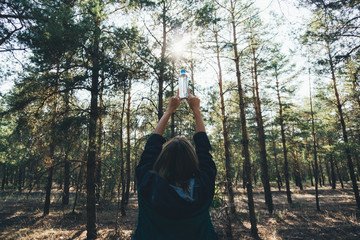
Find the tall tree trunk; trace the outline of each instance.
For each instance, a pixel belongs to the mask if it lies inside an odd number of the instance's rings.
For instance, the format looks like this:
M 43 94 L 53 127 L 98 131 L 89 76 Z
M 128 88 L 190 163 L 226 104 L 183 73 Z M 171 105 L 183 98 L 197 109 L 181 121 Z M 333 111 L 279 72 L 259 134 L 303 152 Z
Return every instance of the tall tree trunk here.
M 332 189 L 336 189 L 336 177 L 335 173 L 334 158 L 332 150 L 331 149 L 330 156 L 330 165 L 331 171 L 332 185 Z M 331 144 L 329 140 L 329 142 L 329 147 Z
M 249 147 L 249 140 L 247 130 L 246 121 L 245 108 L 244 95 L 242 86 L 240 68 L 239 53 L 237 47 L 237 37 L 235 15 L 235 8 L 233 0 L 230 0 L 231 8 L 231 22 L 233 34 L 233 48 L 234 52 L 237 83 L 239 99 L 240 113 L 241 124 L 242 132 L 242 139 L 244 162 L 244 175 L 245 185 L 247 189 L 248 202 L 249 212 L 251 227 L 251 232 L 254 237 L 258 237 L 258 232 L 256 219 L 255 214 L 255 210 L 253 196 L 251 174 L 251 167 Z
M 315 130 L 314 115 L 313 111 L 311 87 L 310 76 L 310 67 L 309 69 L 309 80 L 310 98 L 310 107 L 311 113 L 310 111 L 311 116 L 312 130 L 313 150 L 314 162 L 314 166 L 315 186 L 316 205 L 318 211 L 320 211 L 319 197 L 318 194 L 318 175 L 317 148 L 317 143 Z
M 343 139 L 345 143 L 345 151 L 347 159 L 348 169 L 349 171 L 355 197 L 357 205 L 357 208 L 360 209 L 360 199 L 358 187 L 354 171 L 353 162 L 352 162 L 350 149 L 348 143 L 349 143 L 348 138 L 346 127 L 342 110 L 342 106 L 338 92 L 335 74 L 335 70 L 330 49 L 330 45 L 327 41 L 326 44 L 329 60 L 331 73 L 336 100 L 336 103 L 337 107 L 343 134 Z
M 126 127 L 127 137 L 126 150 L 127 148 L 126 155 L 126 184 L 125 199 L 125 203 L 128 204 L 130 187 L 131 173 L 131 164 L 130 160 L 131 156 L 131 150 L 130 145 L 131 141 L 130 132 L 130 120 L 131 96 L 131 79 L 129 79 L 128 94 L 127 104 L 126 115 Z
M 46 191 L 45 201 L 43 214 L 46 215 L 50 214 L 49 213 L 50 203 L 51 197 L 51 193 L 53 174 L 54 167 L 53 164 L 53 159 L 49 158 L 50 159 L 49 162 L 50 165 L 49 166 L 47 169 L 47 174 L 48 172 L 47 178 L 47 182 L 45 191 Z M 54 151 L 52 146 L 51 148 L 50 153 L 50 155 L 53 155 Z
M 295 149 L 295 173 L 296 181 L 300 190 L 303 190 L 303 187 L 301 177 L 300 167 L 299 162 L 298 149 Z
M 105 81 L 104 76 L 101 76 L 101 81 L 99 95 L 99 106 L 98 127 L 97 125 L 98 131 L 98 136 L 96 144 L 97 144 L 96 157 L 96 163 L 95 180 L 96 202 L 98 202 L 99 204 L 100 198 L 100 194 L 102 186 L 101 180 L 102 162 L 102 157 L 101 152 L 103 137 L 103 93 L 104 83 Z
M 258 138 L 259 142 L 259 146 L 261 165 L 261 178 L 264 189 L 265 201 L 268 207 L 268 210 L 270 214 L 273 212 L 273 204 L 269 177 L 268 170 L 267 158 L 266 147 L 265 134 L 263 121 L 261 109 L 261 102 L 259 92 L 258 76 L 257 65 L 256 50 L 253 45 L 255 44 L 251 35 L 251 41 L 250 46 L 252 54 L 253 70 L 253 82 L 254 82 L 253 86 L 255 94 L 254 97 L 254 104 L 257 126 Z
M 354 96 L 358 105 L 359 109 L 358 109 L 360 112 L 360 91 L 357 90 L 357 86 L 356 86 L 358 82 L 358 75 L 360 71 L 360 68 L 357 68 L 353 73 L 350 69 L 349 71 L 351 80 L 352 80 L 352 86 L 354 94 Z
M 120 137 L 120 158 L 121 162 L 120 169 L 120 183 L 118 184 L 121 184 L 121 194 L 120 211 L 122 216 L 126 216 L 125 208 L 126 202 L 125 191 L 126 187 L 125 180 L 125 173 L 124 168 L 125 162 L 124 155 L 123 136 L 123 122 L 125 110 L 126 98 L 126 89 L 125 84 L 124 82 L 123 97 L 123 101 L 121 113 L 120 122 L 119 139 Z
M 277 92 L 279 107 L 279 118 L 281 130 L 281 135 L 283 151 L 284 161 L 284 174 L 286 185 L 287 199 L 288 203 L 292 203 L 289 175 L 288 158 L 287 152 L 288 152 L 286 143 L 285 130 L 283 115 L 283 111 L 282 106 L 280 94 L 279 82 L 278 77 L 277 70 L 275 67 L 276 85 Z
M 70 162 L 68 158 L 69 153 L 70 149 L 67 149 L 65 154 L 64 163 L 64 189 L 62 199 L 62 204 L 67 205 L 69 204 L 69 197 L 70 177 Z
M 313 176 L 312 171 L 314 170 L 312 170 L 310 162 L 308 162 L 309 173 L 311 182 L 311 186 L 314 186 L 313 180 Z
M 95 24 L 94 37 L 93 35 L 94 40 L 91 58 L 92 62 L 91 95 L 90 111 L 89 128 L 89 143 L 88 148 L 87 171 L 86 183 L 87 189 L 87 238 L 88 240 L 97 238 L 96 219 L 96 207 L 95 184 L 96 156 L 96 136 L 98 116 L 98 107 L 99 85 L 100 57 L 100 52 L 99 48 L 101 31 L 100 28 L 100 19 L 97 15 L 94 20 Z
M 323 159 L 321 158 L 319 158 L 319 165 L 321 177 L 321 180 L 319 181 L 322 181 L 322 185 L 325 186 L 325 179 L 324 181 L 325 178 L 323 169 L 323 165 L 321 160 Z M 318 147 L 319 149 L 319 146 Z
M 171 96 L 174 96 L 175 95 L 174 86 L 175 79 L 176 79 L 178 78 L 174 76 L 178 76 L 175 71 L 175 65 L 173 61 L 173 66 L 172 70 L 173 68 L 171 83 Z M 171 138 L 175 137 L 175 112 L 173 112 L 171 116 L 171 121 L 170 125 L 171 131 Z
M 332 186 L 332 180 L 329 164 L 327 160 L 325 163 L 326 171 L 328 178 L 329 187 L 330 186 Z
M 273 139 L 272 144 L 273 144 L 274 158 L 276 174 L 276 181 L 278 186 L 279 192 L 281 192 L 281 188 L 282 184 L 281 176 L 278 168 L 277 153 L 276 144 L 275 139 Z
M 166 61 L 165 57 L 167 49 L 167 10 L 166 1 L 162 1 L 163 8 L 162 9 L 162 23 L 161 21 L 162 27 L 162 40 L 161 53 L 160 66 L 158 78 L 158 120 L 160 120 L 163 114 L 163 87 L 165 80 L 165 69 Z
M 232 185 L 233 175 L 231 163 L 230 147 L 230 143 L 228 133 L 227 119 L 224 99 L 224 95 L 222 79 L 222 71 L 220 57 L 220 51 L 218 39 L 218 31 L 214 28 L 214 33 L 216 45 L 217 60 L 218 70 L 218 81 L 220 97 L 220 103 L 222 123 L 223 144 L 224 148 L 225 156 L 225 168 L 226 184 L 227 194 L 229 202 L 230 208 L 230 218 L 228 219 L 227 228 L 226 234 L 228 239 L 232 239 L 232 230 L 231 225 L 232 219 L 236 218 L 236 209 L 234 200 L 233 183 Z
M 60 63 L 58 63 L 57 66 L 56 76 L 56 80 L 54 92 L 53 104 L 51 112 L 51 122 L 50 131 L 49 150 L 49 154 L 44 155 L 49 158 L 44 160 L 46 160 L 47 170 L 47 177 L 46 192 L 44 208 L 43 214 L 48 216 L 50 206 L 52 182 L 53 176 L 54 164 L 55 144 L 55 135 L 57 112 L 57 101 L 56 97 L 57 97 L 60 72 Z
M 18 178 L 17 185 L 19 193 L 21 193 L 22 189 L 22 180 L 23 176 L 22 177 L 23 173 L 22 163 L 19 167 Z
M 1 164 L 3 165 L 2 167 L 2 171 L 3 175 L 2 178 L 2 182 L 1 189 L 4 190 L 5 186 L 6 179 L 7 173 L 7 168 L 5 164 Z
M 339 167 L 338 166 L 337 160 L 335 159 L 334 158 L 335 168 L 336 166 L 337 175 L 341 185 L 341 188 L 344 189 L 344 186 L 342 178 Z
M 62 204 L 67 205 L 69 204 L 69 199 L 70 195 L 69 191 L 70 185 L 70 167 L 69 154 L 71 147 L 70 143 L 68 142 L 65 145 L 65 149 L 64 168 L 64 188 L 62 198 Z M 69 92 L 66 92 L 65 97 L 65 109 L 66 107 L 65 114 L 65 118 L 67 118 L 69 113 L 70 108 L 69 101 Z M 66 129 L 64 136 L 64 137 L 67 142 L 69 138 L 69 129 Z
M 72 213 L 75 213 L 75 210 L 77 203 L 80 192 L 81 194 L 83 184 L 82 183 L 82 178 L 83 170 L 84 166 L 82 165 L 80 165 L 80 168 L 78 176 L 76 182 L 76 188 L 75 197 L 73 205 Z

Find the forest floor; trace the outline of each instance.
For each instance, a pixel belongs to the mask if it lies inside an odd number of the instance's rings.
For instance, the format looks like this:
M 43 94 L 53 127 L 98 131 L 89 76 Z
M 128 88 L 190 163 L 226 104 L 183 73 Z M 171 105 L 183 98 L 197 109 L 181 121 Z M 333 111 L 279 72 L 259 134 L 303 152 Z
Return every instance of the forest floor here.
M 316 211 L 314 192 L 313 186 L 306 186 L 302 192 L 293 186 L 292 197 L 293 203 L 288 205 L 285 191 L 280 192 L 273 188 L 274 213 L 270 216 L 264 203 L 262 188 L 258 187 L 254 189 L 254 195 L 260 239 L 360 239 L 360 212 L 356 207 L 356 203 L 351 189 L 348 184 L 345 189 L 332 190 L 329 186 L 319 188 L 321 211 Z M 0 239 L 86 239 L 86 218 L 85 207 L 79 206 L 73 214 L 71 205 L 65 207 L 61 205 L 61 194 L 59 190 L 53 189 L 51 208 L 48 216 L 43 217 L 42 212 L 44 193 L 40 192 L 32 192 L 26 200 L 26 193 L 22 194 L 6 191 L 0 193 Z M 136 195 L 132 195 L 127 206 L 127 215 L 119 218 L 119 230 L 121 237 L 115 237 L 116 202 L 103 201 L 98 208 L 98 233 L 99 239 L 130 239 L 136 226 L 137 216 L 137 202 Z M 251 239 L 246 196 L 242 188 L 238 188 L 236 194 L 237 209 L 240 221 L 233 223 L 233 233 L 234 239 Z M 225 239 L 225 219 L 224 208 L 220 207 L 211 211 L 213 222 L 220 239 Z M 81 203 L 83 206 L 85 200 L 83 196 Z M 72 204 L 74 198 L 69 198 Z

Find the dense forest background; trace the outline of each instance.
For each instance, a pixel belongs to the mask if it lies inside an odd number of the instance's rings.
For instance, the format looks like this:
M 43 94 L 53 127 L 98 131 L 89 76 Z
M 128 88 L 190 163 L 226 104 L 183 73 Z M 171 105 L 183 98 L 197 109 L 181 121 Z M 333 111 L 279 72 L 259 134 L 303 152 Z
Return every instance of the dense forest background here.
M 0 11 L 0 170 L 2 214 L 0 232 L 3 239 L 36 239 L 31 233 L 31 215 L 20 219 L 19 214 L 41 214 L 43 223 L 40 228 L 50 229 L 44 218 L 51 216 L 74 225 L 78 224 L 85 233 L 80 236 L 64 230 L 41 237 L 51 239 L 99 238 L 129 239 L 136 225 L 136 184 L 134 170 L 146 142 L 166 108 L 168 98 L 176 93 L 180 69 L 186 69 L 191 91 L 200 98 L 207 131 L 213 147 L 212 155 L 218 167 L 217 186 L 212 208 L 212 218 L 220 237 L 226 239 L 279 237 L 279 230 L 291 211 L 296 212 L 308 222 L 325 220 L 340 211 L 351 224 L 350 230 L 335 229 L 341 236 L 360 237 L 360 200 L 358 186 L 360 170 L 360 2 L 356 0 L 254 1 L 220 0 L 147 1 L 85 0 L 0 0 Z M 165 134 L 166 138 L 181 134 L 192 140 L 195 124 L 185 101 L 173 115 Z M 291 20 L 291 13 L 283 13 L 287 8 L 296 10 L 297 21 Z M 307 235 L 289 236 L 284 234 L 283 239 L 304 239 Z M 315 219 L 306 219 L 307 211 L 319 214 Z M 340 199 L 332 209 L 326 203 L 330 200 Z M 321 239 L 322 235 L 315 231 L 313 239 Z M 105 237 L 103 228 L 112 229 Z M 28 230 L 20 230 L 24 224 Z

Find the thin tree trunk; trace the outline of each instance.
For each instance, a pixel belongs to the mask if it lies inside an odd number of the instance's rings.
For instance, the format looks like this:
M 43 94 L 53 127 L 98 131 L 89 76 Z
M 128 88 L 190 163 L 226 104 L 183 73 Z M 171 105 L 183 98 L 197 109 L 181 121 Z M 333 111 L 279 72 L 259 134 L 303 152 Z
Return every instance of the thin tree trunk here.
M 160 120 L 163 114 L 163 87 L 165 80 L 165 69 L 166 61 L 165 57 L 167 49 L 167 13 L 166 0 L 161 3 L 163 4 L 162 15 L 162 23 L 161 21 L 162 27 L 162 39 L 161 54 L 160 65 L 158 81 L 158 88 L 159 86 L 158 93 L 158 120 Z
M 323 159 L 321 158 L 319 158 L 319 165 L 321 177 L 321 180 L 319 181 L 322 181 L 322 185 L 325 186 L 325 179 L 324 181 L 325 178 L 323 169 L 323 165 L 321 160 Z M 319 146 L 318 147 L 319 149 Z
M 51 193 L 53 174 L 54 166 L 55 142 L 55 134 L 57 110 L 57 100 L 56 98 L 58 90 L 58 83 L 59 79 L 58 78 L 60 74 L 60 70 L 59 63 L 57 65 L 56 77 L 57 76 L 54 90 L 55 96 L 53 105 L 51 113 L 52 113 L 52 116 L 50 130 L 49 155 L 45 156 L 49 158 L 44 160 L 46 160 L 47 170 L 48 176 L 47 174 L 46 194 L 45 199 L 44 210 L 43 212 L 44 216 L 49 214 L 50 203 L 51 197 Z
M 70 162 L 68 159 L 69 150 L 70 149 L 66 150 L 64 162 L 64 189 L 62 199 L 62 204 L 67 205 L 69 204 L 69 197 L 70 177 Z
M 172 62 L 173 64 L 172 63 L 173 68 L 171 69 L 173 69 L 171 82 L 171 96 L 174 96 L 175 94 L 174 88 L 175 76 L 178 76 L 175 71 L 175 66 L 174 62 Z M 171 138 L 175 137 L 175 112 L 173 112 L 171 116 L 171 121 L 170 125 L 171 133 Z M 177 77 L 176 78 L 177 80 Z
M 298 151 L 299 150 L 295 149 L 295 173 L 296 181 L 298 184 L 298 188 L 299 186 L 300 190 L 303 190 L 303 187 L 301 178 L 301 174 L 300 170 L 299 161 Z
M 251 227 L 251 232 L 254 237 L 258 237 L 258 232 L 256 219 L 255 214 L 255 210 L 253 196 L 251 176 L 251 167 L 249 147 L 249 140 L 247 130 L 246 122 L 245 107 L 244 96 L 241 79 L 240 66 L 239 57 L 240 59 L 239 53 L 237 47 L 237 35 L 236 31 L 235 10 L 234 4 L 233 0 L 230 0 L 231 8 L 232 9 L 231 14 L 231 22 L 233 33 L 233 47 L 235 60 L 236 74 L 238 90 L 240 111 L 240 115 L 242 132 L 242 139 L 244 162 L 244 175 L 245 185 L 247 189 L 248 202 L 249 212 Z
M 218 40 L 218 31 L 214 28 L 214 33 L 216 44 L 217 61 L 218 69 L 218 81 L 220 97 L 220 103 L 222 123 L 223 143 L 225 155 L 225 171 L 227 195 L 228 197 L 230 208 L 230 212 L 226 211 L 228 218 L 227 220 L 226 235 L 228 239 L 232 239 L 232 219 L 236 218 L 236 211 L 234 199 L 233 185 L 232 182 L 233 176 L 231 163 L 230 146 L 229 138 L 228 134 L 227 119 L 225 106 L 224 97 L 222 78 L 222 71 L 220 57 L 220 52 Z
M 341 174 L 340 175 L 340 170 L 338 166 L 337 160 L 335 158 L 334 161 L 337 173 L 341 186 L 342 189 L 344 189 L 344 186 Z
M 330 171 L 330 167 L 329 166 L 328 161 L 325 162 L 326 171 L 328 178 L 329 187 L 330 186 L 332 186 L 332 179 Z
M 268 171 L 268 166 L 267 159 L 265 135 L 264 127 L 261 108 L 261 102 L 259 93 L 258 76 L 257 65 L 256 53 L 255 55 L 256 50 L 253 45 L 255 44 L 251 35 L 251 41 L 250 46 L 252 54 L 253 70 L 253 88 L 255 93 L 254 96 L 254 104 L 257 126 L 258 138 L 259 144 L 259 148 L 261 164 L 260 163 L 261 169 L 261 178 L 264 190 L 265 200 L 268 207 L 268 210 L 270 214 L 273 212 L 273 205 L 271 189 Z
M 75 210 L 77 203 L 79 195 L 79 194 L 82 190 L 82 180 L 83 168 L 84 168 L 81 164 L 80 169 L 77 179 L 76 188 L 76 190 L 75 197 L 73 205 L 72 213 L 75 213 Z
M 3 169 L 2 173 L 3 172 L 2 182 L 1 189 L 4 190 L 5 186 L 7 171 L 7 169 L 5 164 L 4 163 L 2 169 Z
M 280 92 L 279 83 L 277 75 L 277 70 L 275 67 L 276 85 L 277 92 L 279 107 L 279 119 L 281 130 L 281 136 L 283 149 L 284 163 L 284 174 L 286 185 L 287 199 L 288 203 L 292 203 L 289 175 L 288 158 L 287 152 L 288 152 L 286 143 L 285 130 L 283 115 L 282 103 L 281 102 Z
M 126 98 L 126 89 L 125 84 L 124 82 L 123 97 L 123 101 L 121 114 L 120 121 L 120 128 L 119 132 L 120 144 L 120 157 L 121 161 L 120 170 L 121 189 L 122 193 L 121 194 L 120 211 L 122 216 L 126 216 L 125 207 L 125 190 L 126 186 L 125 181 L 125 174 L 124 167 L 125 163 L 124 156 L 123 135 L 123 122 L 125 110 Z
M 234 196 L 232 182 L 233 175 L 232 171 L 231 162 L 230 147 L 230 143 L 228 133 L 227 120 L 225 104 L 224 100 L 224 96 L 222 78 L 222 71 L 220 59 L 220 51 L 218 41 L 218 34 L 216 30 L 215 31 L 215 38 L 217 50 L 217 61 L 219 73 L 218 76 L 218 80 L 220 95 L 220 104 L 222 120 L 223 146 L 224 144 L 225 160 L 226 182 L 227 191 L 230 204 L 230 213 L 232 217 L 236 216 L 236 212 L 234 200 Z
M 102 161 L 102 157 L 101 152 L 103 137 L 103 92 L 104 84 L 105 80 L 103 75 L 101 78 L 101 84 L 99 94 L 99 106 L 98 127 L 98 138 L 96 144 L 97 144 L 96 157 L 96 163 L 95 180 L 96 202 L 99 203 L 100 199 L 100 193 L 102 186 L 101 181 Z
M 335 70 L 332 59 L 329 42 L 326 42 L 327 46 L 326 44 L 328 54 L 331 73 L 336 100 L 338 111 L 339 116 L 343 134 L 343 139 L 345 143 L 345 151 L 347 159 L 348 167 L 355 197 L 357 205 L 357 208 L 360 209 L 360 199 L 358 187 L 354 171 L 353 162 L 352 162 L 350 149 L 348 143 L 348 137 L 346 127 L 342 110 L 342 106 L 338 92 L 335 74 Z
M 330 154 L 330 165 L 331 171 L 332 185 L 332 189 L 336 189 L 336 176 L 335 174 L 334 159 L 332 151 Z
M 310 76 L 310 67 L 309 69 L 309 76 L 310 102 L 311 117 L 312 129 L 313 150 L 314 162 L 314 166 L 315 184 L 315 188 L 316 206 L 318 211 L 320 211 L 319 197 L 318 194 L 318 175 L 317 148 L 317 143 L 315 130 L 314 115 L 313 111 L 311 87 Z
M 53 172 L 54 167 L 53 166 L 49 166 L 47 170 L 48 174 L 47 178 L 46 191 L 45 201 L 43 214 L 46 215 L 50 214 L 49 213 L 51 193 L 52 184 Z
M 314 186 L 313 179 L 313 173 L 312 175 L 313 170 L 312 170 L 310 162 L 308 162 L 309 173 L 311 182 L 311 186 Z
M 64 168 L 64 187 L 62 199 L 62 204 L 64 205 L 68 205 L 69 203 L 69 199 L 70 195 L 69 191 L 70 185 L 70 167 L 71 167 L 69 159 L 69 155 L 71 147 L 70 143 L 68 142 L 69 138 L 69 129 L 65 129 L 64 137 L 67 142 L 66 144 L 65 142 L 65 149 Z M 65 118 L 68 118 L 69 110 L 70 110 L 69 99 L 69 92 L 66 92 L 65 97 L 65 109 L 66 107 L 65 114 Z
M 92 56 L 92 62 L 91 95 L 90 111 L 89 128 L 89 143 L 88 148 L 87 171 L 86 183 L 87 191 L 87 238 L 88 240 L 97 238 L 96 219 L 96 207 L 95 184 L 96 154 L 96 136 L 98 116 L 98 101 L 99 91 L 98 87 L 99 83 L 100 59 L 100 51 L 99 47 L 100 43 L 100 36 L 101 32 L 100 27 L 100 19 L 97 15 L 94 20 L 95 22 L 94 40 Z
M 19 171 L 17 185 L 19 193 L 21 193 L 22 189 L 22 179 L 23 175 L 22 177 L 23 174 L 22 163 L 19 167 Z
M 279 193 L 281 190 L 282 182 L 280 174 L 278 167 L 277 154 L 276 144 L 275 139 L 273 139 L 272 144 L 273 144 L 274 158 L 276 174 L 276 180 L 278 187 Z
M 128 93 L 127 105 L 126 114 L 126 127 L 127 137 L 126 150 L 127 148 L 126 155 L 126 183 L 125 200 L 125 204 L 128 204 L 130 187 L 131 173 L 131 161 L 130 163 L 131 157 L 131 150 L 130 145 L 131 141 L 130 130 L 130 119 L 131 95 L 131 79 L 129 80 Z

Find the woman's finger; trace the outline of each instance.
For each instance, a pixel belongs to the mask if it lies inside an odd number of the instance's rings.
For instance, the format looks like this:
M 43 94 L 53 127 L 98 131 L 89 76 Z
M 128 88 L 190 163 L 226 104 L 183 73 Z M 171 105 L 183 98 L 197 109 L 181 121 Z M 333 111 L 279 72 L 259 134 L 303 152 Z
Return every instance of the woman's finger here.
M 191 89 L 187 88 L 188 95 L 189 97 L 193 97 L 195 96 L 190 93 L 190 90 Z

